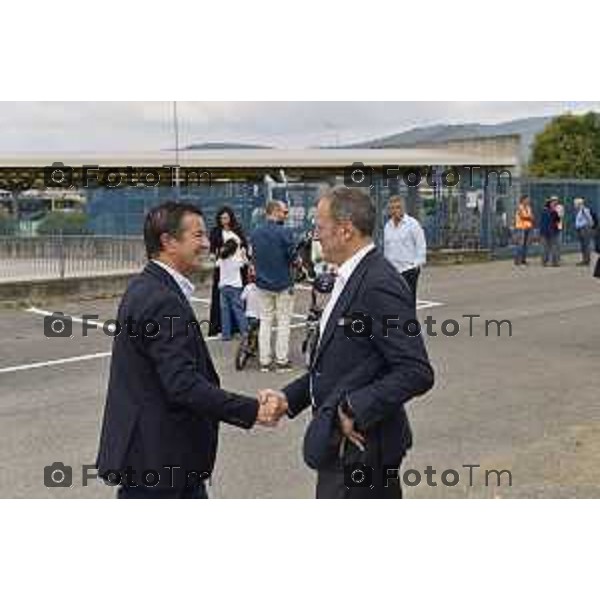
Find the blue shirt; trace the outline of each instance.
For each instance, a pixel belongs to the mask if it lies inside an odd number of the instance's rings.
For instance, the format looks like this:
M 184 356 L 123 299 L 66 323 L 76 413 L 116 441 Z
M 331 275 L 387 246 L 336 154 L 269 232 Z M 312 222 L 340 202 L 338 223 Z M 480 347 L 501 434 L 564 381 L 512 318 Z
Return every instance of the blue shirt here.
M 392 218 L 387 222 L 384 229 L 384 255 L 396 268 L 401 273 L 425 265 L 427 252 L 425 235 L 421 226 L 418 221 L 409 215 L 404 215 L 400 222 L 396 225 Z
M 292 232 L 284 226 L 273 221 L 268 221 L 263 225 L 257 228 L 251 235 L 251 242 L 256 270 L 256 284 L 259 289 L 276 292 L 280 292 L 292 287 L 293 283 L 291 269 L 291 264 L 294 260 L 295 248 Z
M 585 228 L 592 227 L 593 223 L 590 211 L 587 207 L 583 206 L 577 211 L 575 226 L 577 230 Z

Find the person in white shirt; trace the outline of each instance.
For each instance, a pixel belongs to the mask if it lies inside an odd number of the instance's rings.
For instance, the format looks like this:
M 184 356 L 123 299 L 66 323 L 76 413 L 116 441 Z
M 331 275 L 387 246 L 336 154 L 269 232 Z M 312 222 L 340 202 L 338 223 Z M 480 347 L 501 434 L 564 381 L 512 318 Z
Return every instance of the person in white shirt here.
M 220 258 L 215 262 L 219 269 L 219 284 L 222 331 L 222 340 L 227 341 L 232 339 L 234 323 L 238 328 L 244 338 L 248 331 L 248 324 L 241 299 L 242 285 L 241 269 L 247 262 L 244 249 L 240 250 L 239 245 L 235 239 L 231 238 L 224 243 L 220 253 Z
M 417 295 L 417 285 L 421 269 L 426 262 L 426 255 L 427 249 L 425 235 L 423 229 L 417 220 L 406 213 L 404 198 L 395 196 L 390 199 L 388 208 L 390 217 L 384 228 L 384 255 L 394 266 L 403 277 L 411 290 L 415 299 Z
M 249 329 L 257 329 L 259 325 L 260 313 L 260 297 L 258 289 L 256 285 L 256 277 L 254 269 L 250 268 L 248 271 L 248 282 L 242 291 L 241 298 L 245 305 L 245 314 L 248 324 Z

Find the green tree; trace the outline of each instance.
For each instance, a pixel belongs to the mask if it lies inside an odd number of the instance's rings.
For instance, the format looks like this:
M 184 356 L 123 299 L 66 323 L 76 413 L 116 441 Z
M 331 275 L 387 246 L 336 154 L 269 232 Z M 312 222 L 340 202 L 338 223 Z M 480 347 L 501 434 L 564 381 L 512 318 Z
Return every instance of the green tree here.
M 37 229 L 38 234 L 43 235 L 55 235 L 61 232 L 65 235 L 80 235 L 89 234 L 90 232 L 87 226 L 87 216 L 82 213 L 71 213 L 53 212 L 44 217 Z
M 529 167 L 529 174 L 538 177 L 591 179 L 600 179 L 600 114 L 591 112 L 584 115 L 567 114 L 558 117 L 549 123 L 546 127 L 535 139 Z

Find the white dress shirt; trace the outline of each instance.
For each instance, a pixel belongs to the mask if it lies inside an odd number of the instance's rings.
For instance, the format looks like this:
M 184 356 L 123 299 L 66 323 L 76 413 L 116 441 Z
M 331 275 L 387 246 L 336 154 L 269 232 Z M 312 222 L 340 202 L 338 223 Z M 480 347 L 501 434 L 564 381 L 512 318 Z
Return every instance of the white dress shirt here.
M 153 260 L 153 262 L 158 265 L 170 274 L 179 286 L 184 295 L 189 302 L 195 289 L 195 287 L 190 280 L 180 273 L 171 267 L 157 260 Z
M 426 242 L 424 232 L 418 221 L 409 215 L 404 215 L 397 226 L 391 218 L 386 224 L 384 230 L 384 255 L 395 267 L 401 273 L 422 266 L 426 263 Z
M 319 343 L 327 325 L 328 320 L 344 289 L 346 284 L 352 275 L 354 271 L 369 252 L 375 248 L 374 244 L 370 243 L 344 262 L 339 268 L 332 293 L 324 309 L 320 320 L 319 327 L 320 334 Z

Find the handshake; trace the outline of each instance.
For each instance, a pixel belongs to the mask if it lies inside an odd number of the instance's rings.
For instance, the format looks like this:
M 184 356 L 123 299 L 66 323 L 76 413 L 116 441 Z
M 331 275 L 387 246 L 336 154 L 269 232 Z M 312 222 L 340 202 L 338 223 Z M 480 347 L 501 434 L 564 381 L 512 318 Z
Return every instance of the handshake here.
M 259 404 L 259 408 L 256 423 L 264 426 L 271 427 L 276 426 L 281 418 L 288 411 L 288 403 L 285 394 L 282 392 L 270 389 L 263 389 L 258 392 L 257 397 Z

